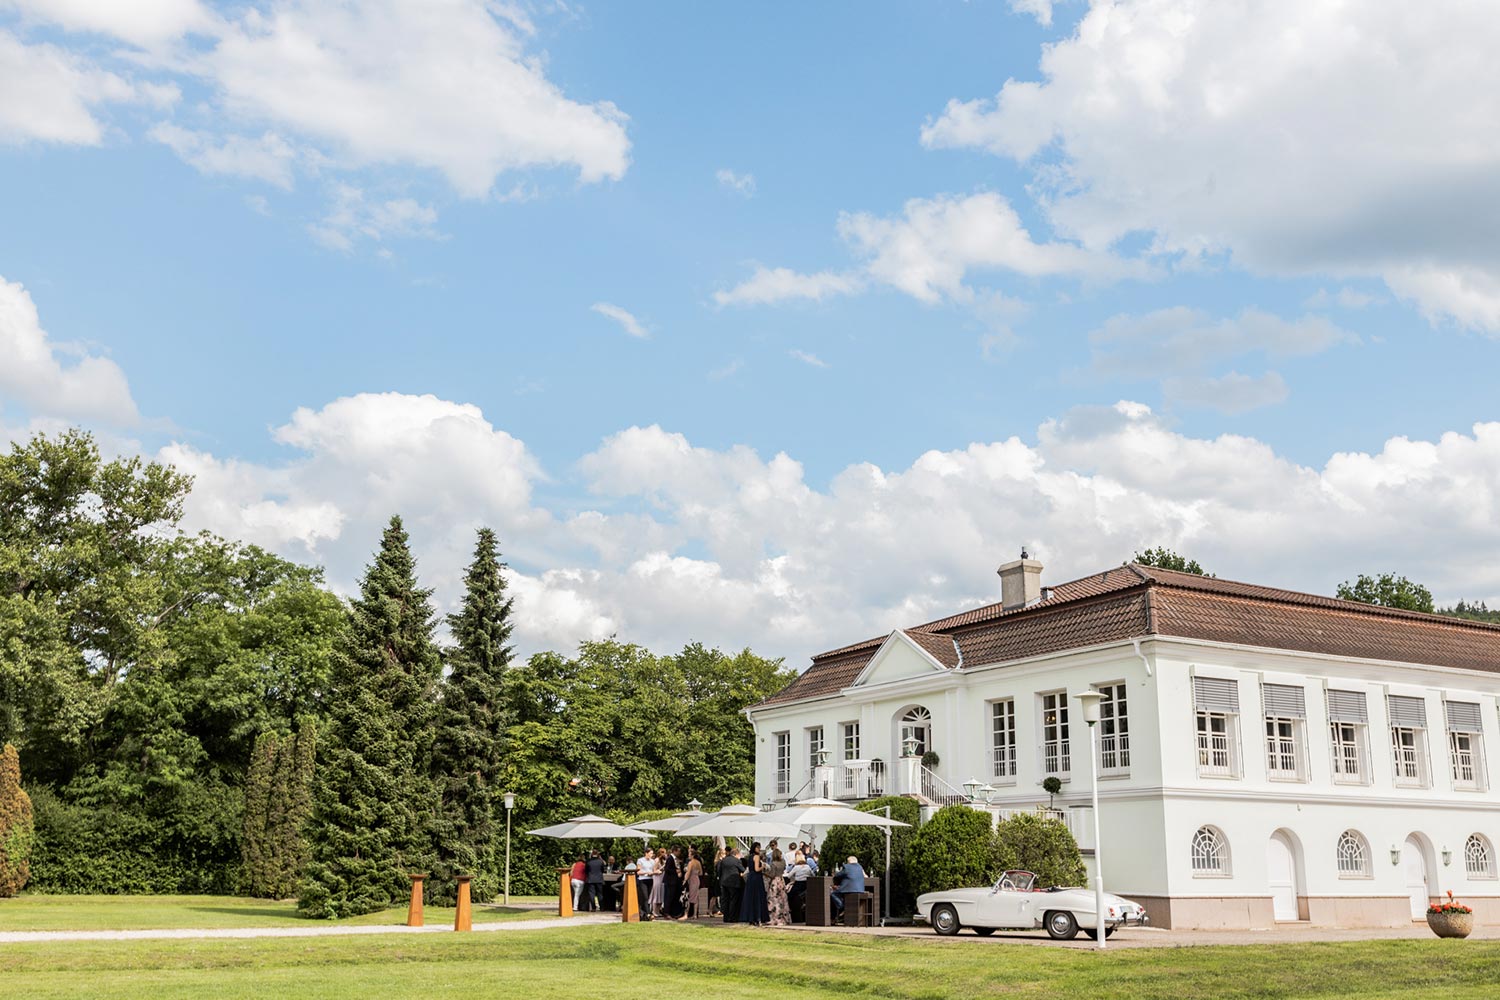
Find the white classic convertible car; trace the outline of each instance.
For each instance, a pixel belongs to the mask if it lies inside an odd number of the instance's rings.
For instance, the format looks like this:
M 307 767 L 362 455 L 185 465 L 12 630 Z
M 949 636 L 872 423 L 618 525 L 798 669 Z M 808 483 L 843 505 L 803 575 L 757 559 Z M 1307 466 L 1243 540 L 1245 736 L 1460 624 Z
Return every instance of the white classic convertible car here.
M 1005 872 L 993 887 L 956 889 L 922 894 L 916 901 L 917 919 L 929 923 L 939 935 L 953 935 L 965 926 L 986 937 L 998 929 L 1033 929 L 1042 926 L 1053 939 L 1071 939 L 1082 929 L 1092 931 L 1097 927 L 1094 890 L 1082 888 L 1037 888 L 1037 877 L 1029 871 L 1011 870 Z M 1122 926 L 1143 926 L 1148 922 L 1143 906 L 1107 892 L 1104 897 L 1106 937 Z

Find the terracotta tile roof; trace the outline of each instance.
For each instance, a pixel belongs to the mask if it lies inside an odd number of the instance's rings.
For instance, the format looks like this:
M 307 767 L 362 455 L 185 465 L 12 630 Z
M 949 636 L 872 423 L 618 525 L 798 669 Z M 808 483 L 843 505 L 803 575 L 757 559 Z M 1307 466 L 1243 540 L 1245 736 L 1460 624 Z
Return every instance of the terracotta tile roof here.
M 1050 588 L 1047 599 L 1011 611 L 992 604 L 902 630 L 949 669 L 959 664 L 955 641 L 967 668 L 1147 635 L 1174 636 L 1270 648 L 1500 672 L 1500 626 L 1421 613 L 1389 609 L 1299 592 L 1129 564 Z M 809 670 L 760 705 L 769 706 L 831 695 L 852 683 L 887 637 L 881 636 L 815 656 Z

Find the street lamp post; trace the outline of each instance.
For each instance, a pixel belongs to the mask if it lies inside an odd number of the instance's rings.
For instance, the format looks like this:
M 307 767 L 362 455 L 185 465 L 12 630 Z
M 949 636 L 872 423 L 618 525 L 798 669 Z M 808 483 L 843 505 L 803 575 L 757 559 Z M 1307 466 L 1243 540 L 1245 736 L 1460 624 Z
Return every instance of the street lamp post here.
M 515 801 L 515 795 L 511 792 L 505 792 L 503 798 L 507 820 L 504 893 L 504 902 L 508 907 L 510 900 L 510 864 L 511 842 L 511 816 Z
M 1104 892 L 1102 868 L 1102 844 L 1100 833 L 1098 770 L 1095 741 L 1095 728 L 1100 718 L 1100 703 L 1102 696 L 1099 692 L 1090 690 L 1072 695 L 1073 701 L 1078 704 L 1089 733 L 1089 753 L 1092 793 L 1092 807 L 1094 830 L 1095 886 L 1096 918 L 1096 940 L 1098 949 L 1106 948 Z

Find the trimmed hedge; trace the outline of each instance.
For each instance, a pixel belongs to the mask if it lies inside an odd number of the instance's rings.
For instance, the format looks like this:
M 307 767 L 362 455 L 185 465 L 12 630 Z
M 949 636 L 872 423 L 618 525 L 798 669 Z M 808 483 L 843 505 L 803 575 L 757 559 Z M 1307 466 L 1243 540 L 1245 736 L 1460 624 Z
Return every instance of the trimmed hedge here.
M 1040 886 L 1084 886 L 1087 878 L 1079 849 L 1073 836 L 1063 822 L 1032 813 L 1019 813 L 999 824 L 996 833 L 1003 869 L 1020 868 L 1036 873 Z
M 915 897 L 927 892 L 994 883 L 1004 868 L 989 813 L 976 810 L 964 805 L 951 805 L 938 810 L 913 836 L 907 851 L 907 862 L 911 891 Z

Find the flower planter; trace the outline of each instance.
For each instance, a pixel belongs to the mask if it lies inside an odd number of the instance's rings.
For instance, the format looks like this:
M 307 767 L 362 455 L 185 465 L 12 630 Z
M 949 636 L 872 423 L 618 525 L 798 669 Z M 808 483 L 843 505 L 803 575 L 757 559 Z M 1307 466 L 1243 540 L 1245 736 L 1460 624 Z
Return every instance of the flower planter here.
M 1471 934 L 1473 927 L 1473 912 L 1428 912 L 1426 916 L 1428 925 L 1439 938 L 1466 938 Z

